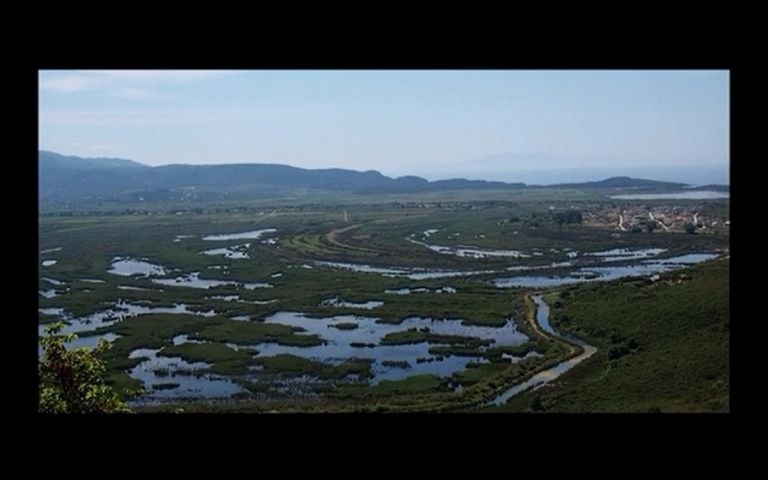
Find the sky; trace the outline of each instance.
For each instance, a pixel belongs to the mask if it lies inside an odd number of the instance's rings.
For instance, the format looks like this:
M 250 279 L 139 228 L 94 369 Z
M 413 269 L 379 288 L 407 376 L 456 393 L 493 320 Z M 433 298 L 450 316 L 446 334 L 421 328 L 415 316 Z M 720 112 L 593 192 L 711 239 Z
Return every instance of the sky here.
M 418 175 L 431 180 L 458 177 L 545 184 L 568 181 L 596 180 L 617 174 L 697 184 L 729 182 L 729 71 L 469 70 L 172 70 L 97 70 L 85 71 L 45 70 L 39 72 L 39 149 L 77 156 L 127 158 L 146 164 L 278 163 L 307 168 L 339 167 L 360 170 L 377 170 L 388 176 Z

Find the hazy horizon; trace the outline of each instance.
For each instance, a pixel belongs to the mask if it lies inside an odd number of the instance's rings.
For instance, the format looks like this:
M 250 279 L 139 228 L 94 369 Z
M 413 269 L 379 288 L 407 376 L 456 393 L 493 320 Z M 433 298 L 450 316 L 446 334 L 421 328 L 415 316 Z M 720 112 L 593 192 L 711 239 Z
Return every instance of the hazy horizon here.
M 155 166 L 166 164 L 275 163 L 307 168 L 342 168 L 379 171 L 388 176 L 417 175 L 432 180 L 458 177 L 539 184 L 585 181 L 621 175 L 694 184 L 729 183 L 729 77 L 727 71 L 517 71 L 513 70 L 401 71 L 39 71 L 39 148 L 67 155 L 124 158 Z

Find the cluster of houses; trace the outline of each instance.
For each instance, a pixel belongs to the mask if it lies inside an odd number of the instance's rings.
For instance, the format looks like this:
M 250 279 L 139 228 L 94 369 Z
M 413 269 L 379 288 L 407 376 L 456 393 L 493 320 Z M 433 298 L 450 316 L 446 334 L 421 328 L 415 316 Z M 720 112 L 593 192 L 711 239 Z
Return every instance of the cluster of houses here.
M 630 206 L 622 205 L 622 206 L 603 208 L 583 212 L 583 224 L 615 229 L 620 231 L 645 230 L 649 228 L 653 230 L 666 231 L 684 231 L 692 225 L 701 233 L 711 233 L 729 230 L 730 223 L 729 219 L 709 217 L 702 215 L 700 207 L 668 206 Z

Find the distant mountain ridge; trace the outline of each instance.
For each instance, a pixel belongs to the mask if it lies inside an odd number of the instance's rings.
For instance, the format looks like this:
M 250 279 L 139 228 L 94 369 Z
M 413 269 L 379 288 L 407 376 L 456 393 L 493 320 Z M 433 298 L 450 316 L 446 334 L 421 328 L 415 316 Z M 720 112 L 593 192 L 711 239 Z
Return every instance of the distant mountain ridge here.
M 39 164 L 41 169 L 46 168 L 62 168 L 85 169 L 133 168 L 152 168 L 135 161 L 125 159 L 101 157 L 93 158 L 88 158 L 73 156 L 67 156 L 52 152 L 41 150 L 39 152 Z
M 309 169 L 277 164 L 237 164 L 197 165 L 179 164 L 151 167 L 131 160 L 108 158 L 88 158 L 69 156 L 42 150 L 38 153 L 39 167 L 39 198 L 41 202 L 128 198 L 138 195 L 159 198 L 179 198 L 193 194 L 198 197 L 214 198 L 218 196 L 275 196 L 292 195 L 315 191 L 354 193 L 403 193 L 479 189 L 519 189 L 528 187 L 523 182 L 511 183 L 496 181 L 457 179 L 430 181 L 417 176 L 389 177 L 373 170 L 363 172 L 338 168 L 320 169 Z M 626 177 L 615 177 L 597 182 L 555 185 L 550 188 L 570 188 L 619 189 L 634 188 L 650 190 L 683 188 L 686 184 L 633 179 Z
M 674 182 L 670 182 L 642 179 L 636 179 L 625 176 L 619 176 L 597 181 L 575 183 L 569 183 L 557 184 L 556 186 L 562 188 L 667 188 L 682 189 L 687 187 L 687 184 Z

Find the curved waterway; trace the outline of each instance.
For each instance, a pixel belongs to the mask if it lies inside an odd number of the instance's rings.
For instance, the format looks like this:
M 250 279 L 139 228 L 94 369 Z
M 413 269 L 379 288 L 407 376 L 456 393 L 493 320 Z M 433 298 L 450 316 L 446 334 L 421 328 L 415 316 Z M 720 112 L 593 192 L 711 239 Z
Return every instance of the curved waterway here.
M 689 266 L 716 258 L 718 253 L 691 253 L 669 258 L 644 260 L 640 263 L 615 266 L 585 266 L 570 272 L 568 276 L 520 276 L 494 279 L 494 284 L 499 288 L 523 287 L 528 288 L 544 288 L 593 281 L 609 281 L 623 278 L 648 276 L 678 270 Z M 605 257 L 605 261 L 618 261 L 613 257 Z M 642 254 L 653 251 L 653 248 L 638 252 Z M 599 254 L 610 254 L 619 250 L 603 252 Z M 636 256 L 637 252 L 631 254 Z
M 537 306 L 536 315 L 536 322 L 542 330 L 553 336 L 582 347 L 583 351 L 582 353 L 563 362 L 553 367 L 540 372 L 523 382 L 510 388 L 487 403 L 487 405 L 500 405 L 504 404 L 512 397 L 531 388 L 535 390 L 557 378 L 575 366 L 593 355 L 598 349 L 572 336 L 566 335 L 562 335 L 553 328 L 549 320 L 550 308 L 544 301 L 541 294 L 536 294 L 531 297 Z

